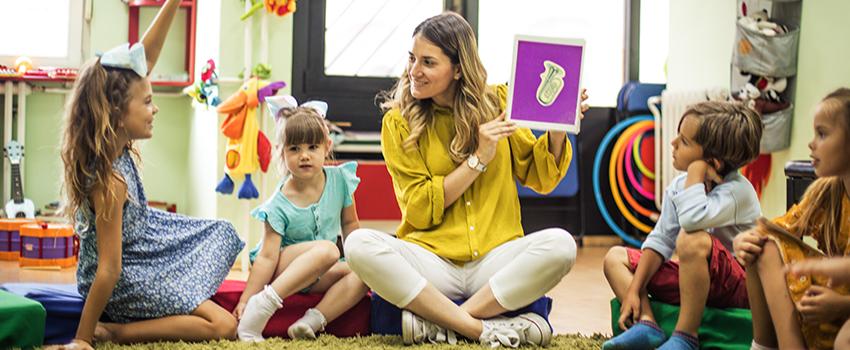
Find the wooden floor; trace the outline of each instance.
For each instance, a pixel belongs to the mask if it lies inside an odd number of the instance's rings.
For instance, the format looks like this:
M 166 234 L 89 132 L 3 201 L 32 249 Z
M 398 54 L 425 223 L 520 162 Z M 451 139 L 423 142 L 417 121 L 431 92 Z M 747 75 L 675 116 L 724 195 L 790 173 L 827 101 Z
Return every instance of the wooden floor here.
M 608 249 L 617 240 L 607 239 L 586 239 L 585 247 L 579 248 L 576 264 L 567 276 L 552 290 L 546 294 L 553 298 L 553 308 L 549 318 L 557 334 L 579 334 L 590 335 L 596 333 L 611 335 L 609 300 L 614 297 L 605 280 L 602 270 L 602 260 Z M 35 270 L 19 268 L 16 262 L 0 261 L 0 283 L 12 282 L 75 283 L 75 268 L 68 268 L 60 270 Z M 229 279 L 247 279 L 247 274 L 238 270 L 234 270 L 228 275 Z M 390 223 L 375 223 L 371 225 L 364 222 L 362 227 L 389 228 Z

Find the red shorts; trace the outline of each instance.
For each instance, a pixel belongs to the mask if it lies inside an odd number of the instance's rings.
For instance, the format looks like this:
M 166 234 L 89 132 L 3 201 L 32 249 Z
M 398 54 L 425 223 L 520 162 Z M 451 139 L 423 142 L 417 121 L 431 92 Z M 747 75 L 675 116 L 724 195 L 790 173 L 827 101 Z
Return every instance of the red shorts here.
M 716 237 L 712 236 L 712 249 L 708 262 L 710 282 L 709 291 L 706 305 L 715 308 L 749 308 L 746 286 L 746 274 L 744 269 L 734 258 L 733 254 L 728 251 Z M 658 270 L 652 277 L 647 285 L 648 294 L 655 300 L 670 304 L 680 305 L 679 282 L 679 265 L 677 261 L 668 260 L 662 264 Z M 633 248 L 627 248 L 630 268 L 633 273 L 636 269 L 643 251 Z

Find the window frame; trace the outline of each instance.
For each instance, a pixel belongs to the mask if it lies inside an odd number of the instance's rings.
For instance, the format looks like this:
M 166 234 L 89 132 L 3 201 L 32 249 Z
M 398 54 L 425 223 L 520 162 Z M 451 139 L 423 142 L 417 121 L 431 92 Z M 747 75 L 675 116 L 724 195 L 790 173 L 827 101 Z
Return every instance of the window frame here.
M 88 5 L 90 7 L 89 1 L 69 0 L 69 27 L 67 40 L 68 44 L 68 50 L 65 57 L 56 57 L 34 56 L 23 53 L 17 56 L 0 55 L 0 64 L 12 67 L 19 56 L 28 56 L 32 60 L 34 67 L 45 66 L 73 68 L 79 67 L 82 64 L 83 34 L 85 20 L 84 15 Z
M 381 126 L 381 111 L 375 96 L 381 91 L 389 90 L 395 83 L 397 78 L 329 76 L 324 73 L 325 51 L 324 35 L 326 0 L 310 0 L 303 4 L 294 15 L 293 36 L 292 95 L 300 101 L 315 99 L 321 99 L 329 103 L 328 119 L 335 121 L 344 121 L 353 123 L 348 130 L 357 131 L 379 131 Z M 639 53 L 640 0 L 625 0 L 625 44 L 624 81 L 637 80 L 639 73 Z M 444 10 L 451 10 L 459 13 L 466 18 L 478 35 L 478 0 L 444 0 Z

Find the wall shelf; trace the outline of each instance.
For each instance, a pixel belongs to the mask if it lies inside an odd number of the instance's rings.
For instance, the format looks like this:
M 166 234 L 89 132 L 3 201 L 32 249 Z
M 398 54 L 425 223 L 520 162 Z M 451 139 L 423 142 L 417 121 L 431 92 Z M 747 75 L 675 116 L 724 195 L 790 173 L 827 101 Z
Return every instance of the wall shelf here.
M 151 81 L 151 85 L 158 86 L 185 87 L 194 84 L 194 61 L 195 51 L 197 4 L 196 0 L 184 0 L 180 2 L 179 7 L 187 11 L 186 22 L 185 55 L 184 65 L 188 78 L 186 81 L 159 81 L 155 80 Z M 165 4 L 165 0 L 132 0 L 128 2 L 129 10 L 129 33 L 128 42 L 133 43 L 138 42 L 140 37 L 139 26 L 140 9 L 143 7 L 160 7 Z

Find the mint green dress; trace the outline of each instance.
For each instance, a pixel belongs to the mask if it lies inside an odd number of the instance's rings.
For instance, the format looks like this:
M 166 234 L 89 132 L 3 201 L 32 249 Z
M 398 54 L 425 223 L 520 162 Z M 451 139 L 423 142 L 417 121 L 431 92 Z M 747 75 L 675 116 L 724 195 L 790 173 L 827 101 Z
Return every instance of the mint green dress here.
M 324 190 L 318 202 L 305 207 L 296 206 L 285 197 L 281 191 L 283 185 L 290 177 L 285 177 L 276 187 L 275 193 L 264 203 L 251 211 L 252 217 L 269 224 L 276 232 L 282 236 L 281 248 L 299 243 L 318 240 L 327 240 L 335 243 L 341 231 L 341 213 L 343 209 L 353 204 L 353 195 L 360 181 L 356 174 L 357 164 L 353 162 L 349 162 L 336 166 L 324 166 L 326 181 Z M 257 246 L 249 253 L 252 264 L 263 245 L 262 239 Z

